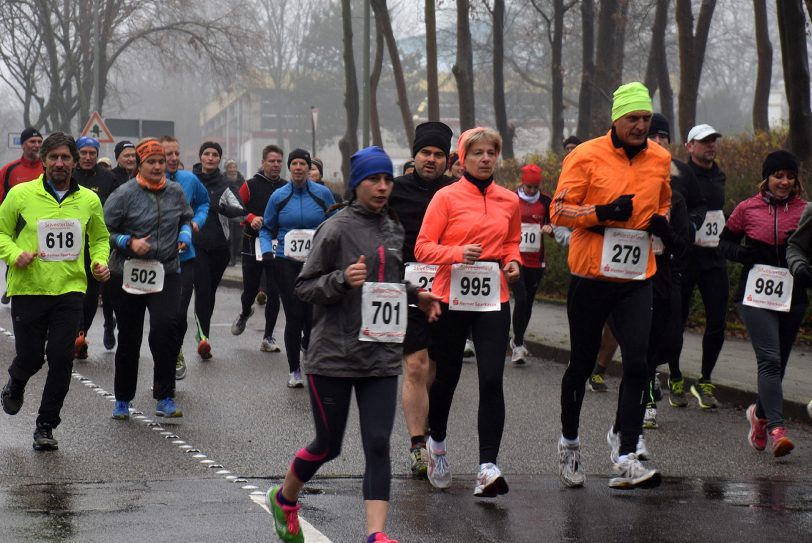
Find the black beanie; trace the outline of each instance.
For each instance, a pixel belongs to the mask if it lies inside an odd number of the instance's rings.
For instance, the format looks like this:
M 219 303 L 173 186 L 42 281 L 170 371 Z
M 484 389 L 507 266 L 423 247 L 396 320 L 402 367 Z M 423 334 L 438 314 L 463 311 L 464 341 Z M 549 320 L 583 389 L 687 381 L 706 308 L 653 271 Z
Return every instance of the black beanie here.
M 412 156 L 416 156 L 423 147 L 433 146 L 442 150 L 447 158 L 450 152 L 452 134 L 452 129 L 442 122 L 432 121 L 419 124 L 416 128 Z
M 28 127 L 22 131 L 20 137 L 20 142 L 21 144 L 33 137 L 37 137 L 42 138 L 41 134 L 36 128 L 32 127 Z
M 648 135 L 650 136 L 655 135 L 664 136 L 670 141 L 670 126 L 666 117 L 659 113 L 653 113 Z
M 210 141 L 206 141 L 200 146 L 199 151 L 199 157 L 201 157 L 203 153 L 206 149 L 212 148 L 216 150 L 222 158 L 222 148 L 220 144 L 216 142 Z
M 790 152 L 784 150 L 780 150 L 768 154 L 764 161 L 762 168 L 762 179 L 766 179 L 774 173 L 781 170 L 785 170 L 797 173 L 799 169 L 798 159 Z
M 308 169 L 312 165 L 310 153 L 306 150 L 300 148 L 296 148 L 290 152 L 288 157 L 287 164 L 288 169 L 294 159 L 302 159 L 306 161 L 308 165 Z
M 124 149 L 130 148 L 135 149 L 135 145 L 131 142 L 127 140 L 122 140 L 115 145 L 114 151 L 114 155 L 117 161 Z

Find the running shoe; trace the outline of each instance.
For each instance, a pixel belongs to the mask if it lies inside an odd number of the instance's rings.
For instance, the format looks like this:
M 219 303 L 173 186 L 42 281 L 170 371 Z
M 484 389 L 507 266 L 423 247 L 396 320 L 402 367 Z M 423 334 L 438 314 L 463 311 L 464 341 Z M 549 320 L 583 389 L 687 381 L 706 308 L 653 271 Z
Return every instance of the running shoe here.
M 187 367 L 184 356 L 182 351 L 178 353 L 176 361 L 176 380 L 181 380 L 185 378 L 187 374 Z
M 299 523 L 298 514 L 301 507 L 298 503 L 294 506 L 282 505 L 277 498 L 281 487 L 273 487 L 266 493 L 265 502 L 272 514 L 275 529 L 276 533 L 280 540 L 286 543 L 304 543 L 304 537 Z
M 691 394 L 696 398 L 699 404 L 702 409 L 711 409 L 717 407 L 717 401 L 713 395 L 713 391 L 715 387 L 710 380 L 698 380 L 695 384 L 691 385 L 690 390 Z
M 231 327 L 231 333 L 236 336 L 240 335 L 244 332 L 246 327 L 247 321 L 254 313 L 254 308 L 252 307 L 247 315 L 239 314 L 237 318 L 234 322 Z
M 494 463 L 486 463 L 481 465 L 477 477 L 474 493 L 474 497 L 495 497 L 498 495 L 507 494 L 509 490 L 508 485 L 499 468 Z
M 23 404 L 24 398 L 24 387 L 16 386 L 11 377 L 0 393 L 0 402 L 5 413 L 9 415 L 16 415 L 20 410 Z
M 289 374 L 289 378 L 287 384 L 287 388 L 303 388 L 304 384 L 301 373 L 301 369 L 297 369 Z
M 768 439 L 766 427 L 767 423 L 767 419 L 761 419 L 756 416 L 756 404 L 751 404 L 746 411 L 746 417 L 749 423 L 750 427 L 748 434 L 748 441 L 751 447 L 757 451 L 764 451 L 766 448 Z
M 171 397 L 167 397 L 157 402 L 156 411 L 156 416 L 170 418 L 179 418 L 183 416 L 182 411 L 177 407 L 173 398 Z
M 118 420 L 128 420 L 130 417 L 130 410 L 129 412 L 130 403 L 126 401 L 121 401 L 117 400 L 115 403 L 114 409 L 112 414 L 112 418 Z
M 10 302 L 10 298 L 7 294 L 7 292 L 3 292 L 2 296 L 0 296 L 0 303 L 2 303 L 4 305 L 8 305 Z
M 619 432 L 615 432 L 612 424 L 609 429 L 606 436 L 607 442 L 610 447 L 610 460 L 614 463 L 616 463 L 619 456 L 620 442 L 620 436 Z
M 463 356 L 466 358 L 473 357 L 476 355 L 475 350 L 474 343 L 471 339 L 466 339 L 466 341 Z
M 281 350 L 274 337 L 269 336 L 263 337 L 260 347 L 260 351 L 265 352 L 280 352 Z
M 653 381 L 653 386 L 651 394 L 652 398 L 654 402 L 658 402 L 662 400 L 662 394 L 659 377 L 659 373 L 655 373 L 655 377 Z
M 391 539 L 388 535 L 383 532 L 377 532 L 367 537 L 367 543 L 399 543 L 397 540 Z
M 585 481 L 585 475 L 582 469 L 581 461 L 580 444 L 569 445 L 560 440 L 558 444 L 559 462 L 559 477 L 563 484 L 568 487 L 580 487 L 584 485 Z
M 658 424 L 656 419 L 657 413 L 656 404 L 652 403 L 649 403 L 646 408 L 644 417 L 643 422 L 643 429 L 658 429 Z
M 103 343 L 105 349 L 110 350 L 114 349 L 116 345 L 116 338 L 115 331 L 117 324 L 116 318 L 112 318 L 109 323 L 105 322 L 104 326 Z
M 255 299 L 256 303 L 261 306 L 264 305 L 267 301 L 267 296 L 263 290 L 260 290 L 257 295 Z
M 204 360 L 208 360 L 212 358 L 211 350 L 211 346 L 207 337 L 202 337 L 199 341 L 198 348 L 197 346 L 197 351 L 200 357 Z
M 774 457 L 780 457 L 788 455 L 794 448 L 794 444 L 786 434 L 784 427 L 774 427 L 769 433 L 772 443 L 771 449 Z
M 434 447 L 435 443 L 430 436 L 427 443 L 427 448 L 429 455 L 429 463 L 427 473 L 427 477 L 431 485 L 437 488 L 443 489 L 449 487 L 452 481 L 452 475 L 450 467 L 446 457 L 446 450 L 437 451 Z
M 517 365 L 521 365 L 525 364 L 526 360 L 530 355 L 528 349 L 523 345 L 515 345 L 512 339 L 510 344 L 512 351 L 511 362 Z
M 645 461 L 650 460 L 651 456 L 649 451 L 647 448 L 646 441 L 644 436 L 641 432 L 641 435 L 639 436 L 635 454 L 640 461 Z
M 608 387 L 605 381 L 604 375 L 601 373 L 593 373 L 588 381 L 590 390 L 597 392 L 604 392 L 608 391 Z
M 669 398 L 669 402 L 671 406 L 677 408 L 686 407 L 688 403 L 685 392 L 685 386 L 684 379 L 672 380 L 669 378 L 668 382 L 670 391 Z
M 33 448 L 38 451 L 51 451 L 58 450 L 58 441 L 53 436 L 51 424 L 45 423 L 38 423 L 33 434 Z
M 85 336 L 84 332 L 80 331 L 77 336 L 75 340 L 74 347 L 74 358 L 81 360 L 86 360 L 88 357 L 88 345 Z
M 421 444 L 414 447 L 410 448 L 409 455 L 411 472 L 413 477 L 420 479 L 425 479 L 427 475 L 429 459 L 428 452 L 424 444 Z
M 609 480 L 609 487 L 619 489 L 650 488 L 654 488 L 660 485 L 661 481 L 661 476 L 657 470 L 644 467 L 641 463 L 636 454 L 632 453 L 625 456 L 623 460 L 615 462 L 612 467 L 613 474 L 617 476 Z
M 807 412 L 810 418 L 812 418 L 812 401 L 811 399 L 807 406 Z

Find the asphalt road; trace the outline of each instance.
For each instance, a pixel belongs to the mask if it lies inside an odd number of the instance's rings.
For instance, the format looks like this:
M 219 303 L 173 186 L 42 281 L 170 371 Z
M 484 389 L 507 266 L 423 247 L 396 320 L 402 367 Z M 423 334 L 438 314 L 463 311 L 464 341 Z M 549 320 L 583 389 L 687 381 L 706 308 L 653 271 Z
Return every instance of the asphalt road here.
M 242 336 L 232 337 L 229 325 L 238 312 L 238 290 L 223 288 L 218 297 L 211 336 L 214 358 L 204 363 L 196 357 L 191 332 L 185 346 L 190 375 L 178 384 L 177 400 L 185 415 L 177 424 L 155 418 L 150 388 L 152 367 L 145 339 L 135 407 L 144 413 L 126 422 L 112 421 L 113 355 L 101 347 L 101 312 L 90 335 L 90 360 L 77 363 L 61 426 L 55 432 L 61 450 L 51 453 L 33 452 L 30 443 L 45 371 L 31 379 L 22 411 L 16 417 L 0 416 L 0 542 L 86 541 L 275 541 L 269 515 L 259 503 L 265 490 L 282 477 L 294 453 L 313 437 L 312 422 L 306 391 L 286 389 L 287 365 L 284 353 L 262 353 L 258 349 L 264 324 L 259 310 Z M 581 435 L 588 484 L 582 489 L 563 489 L 557 478 L 558 394 L 563 365 L 534 358 L 526 367 L 506 367 L 507 420 L 499 463 L 512 488 L 509 494 L 492 501 L 472 497 L 477 461 L 476 416 L 477 395 L 475 363 L 465 364 L 451 415 L 448 444 L 454 482 L 448 491 L 439 491 L 409 477 L 407 458 L 408 435 L 399 412 L 392 442 L 393 474 L 391 513 L 387 531 L 402 542 L 516 542 L 601 540 L 610 541 L 720 541 L 809 540 L 812 524 L 812 431 L 807 422 L 789 421 L 787 430 L 798 448 L 782 460 L 751 450 L 746 441 L 747 425 L 742 410 L 725 406 L 712 413 L 699 411 L 695 403 L 678 411 L 661 402 L 658 430 L 646 433 L 654 464 L 664 475 L 664 484 L 657 490 L 622 492 L 607 488 L 610 467 L 605 435 L 613 417 L 618 381 L 610 378 L 610 393 L 586 395 Z M 354 406 L 341 457 L 324 467 L 302 496 L 302 516 L 321 536 L 308 530 L 308 541 L 363 542 L 364 520 L 360 486 L 364 463 Z M 14 355 L 13 339 L 0 334 L 0 355 L 8 363 Z M 0 327 L 11 330 L 8 305 L 0 307 Z M 281 341 L 283 320 L 281 315 L 276 335 Z

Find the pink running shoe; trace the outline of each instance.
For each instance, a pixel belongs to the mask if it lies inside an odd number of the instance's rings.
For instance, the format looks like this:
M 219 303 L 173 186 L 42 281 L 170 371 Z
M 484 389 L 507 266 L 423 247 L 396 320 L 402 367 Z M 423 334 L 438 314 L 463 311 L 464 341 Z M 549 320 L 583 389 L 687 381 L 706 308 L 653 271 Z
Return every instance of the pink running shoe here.
M 758 418 L 756 414 L 756 404 L 751 404 L 746 411 L 746 417 L 750 425 L 750 429 L 748 435 L 748 441 L 751 447 L 758 451 L 765 451 L 767 444 L 767 433 L 766 428 L 767 420 Z
M 772 429 L 769 433 L 772 440 L 772 452 L 775 457 L 781 457 L 789 454 L 794 448 L 794 444 L 786 434 L 784 427 L 777 427 Z
M 399 543 L 397 540 L 391 539 L 385 533 L 381 532 L 375 532 L 374 539 L 370 540 L 375 543 Z

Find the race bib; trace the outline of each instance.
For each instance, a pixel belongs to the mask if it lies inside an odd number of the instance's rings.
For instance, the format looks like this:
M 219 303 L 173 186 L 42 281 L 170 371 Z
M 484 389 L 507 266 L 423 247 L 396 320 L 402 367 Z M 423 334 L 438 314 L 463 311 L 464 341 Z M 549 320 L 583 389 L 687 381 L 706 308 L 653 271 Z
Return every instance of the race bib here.
M 521 223 L 521 229 L 520 252 L 525 253 L 539 253 L 541 250 L 541 227 L 539 224 L 527 223 Z
M 407 326 L 407 297 L 405 284 L 399 283 L 388 283 L 364 282 L 362 290 L 362 320 L 358 338 L 360 341 L 394 343 L 403 343 Z
M 601 274 L 606 277 L 612 277 L 630 280 L 644 280 L 647 267 L 651 242 L 648 233 L 644 231 L 618 228 L 606 228 L 604 236 L 601 265 Z
M 652 250 L 655 255 L 662 255 L 665 250 L 665 246 L 662 240 L 659 236 L 652 236 Z
M 307 259 L 311 250 L 313 238 L 315 230 L 311 229 L 294 229 L 287 232 L 284 238 L 284 256 L 295 260 L 304 261 Z
M 160 261 L 154 260 L 129 259 L 124 262 L 123 273 L 123 282 L 122 289 L 126 292 L 137 295 L 157 293 L 163 291 L 164 279 L 164 268 Z
M 437 265 L 410 262 L 406 264 L 404 277 L 406 281 L 423 289 L 431 292 L 437 268 Z
M 463 264 L 452 264 L 451 269 L 451 281 L 449 303 L 449 309 L 457 311 L 476 311 L 480 312 L 497 311 L 501 309 L 500 295 L 501 281 L 499 265 L 495 262 L 479 262 L 471 265 Z
M 38 257 L 45 261 L 72 261 L 77 260 L 84 247 L 81 224 L 78 219 L 44 219 L 37 222 L 38 250 Z
M 744 305 L 776 311 L 790 312 L 793 284 L 793 278 L 788 269 L 758 264 L 750 270 L 746 284 L 743 301 Z
M 722 210 L 707 211 L 703 224 L 696 233 L 694 245 L 713 248 L 718 246 L 719 242 L 719 237 L 725 225 L 725 218 Z

